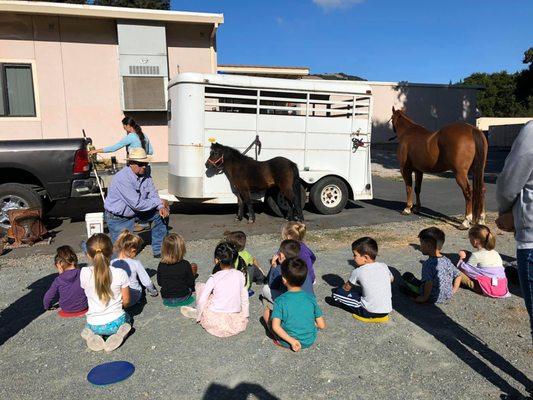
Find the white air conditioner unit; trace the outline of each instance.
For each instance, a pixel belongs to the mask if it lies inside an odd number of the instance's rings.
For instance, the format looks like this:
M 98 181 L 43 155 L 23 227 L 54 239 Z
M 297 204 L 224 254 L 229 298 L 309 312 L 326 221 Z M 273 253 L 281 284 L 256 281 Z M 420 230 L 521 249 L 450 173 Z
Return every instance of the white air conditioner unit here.
M 167 111 L 167 104 L 168 64 L 167 58 L 166 30 L 164 25 L 155 23 L 144 22 L 118 21 L 117 25 L 119 56 L 119 62 L 121 82 L 122 111 Z

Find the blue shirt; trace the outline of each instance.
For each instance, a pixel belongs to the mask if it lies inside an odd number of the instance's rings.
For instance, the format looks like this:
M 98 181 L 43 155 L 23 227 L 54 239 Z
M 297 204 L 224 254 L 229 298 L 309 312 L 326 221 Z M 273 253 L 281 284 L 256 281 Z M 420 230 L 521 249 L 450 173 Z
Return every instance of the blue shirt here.
M 150 175 L 138 176 L 133 172 L 129 166 L 126 166 L 115 175 L 108 190 L 108 194 L 105 200 L 104 205 L 105 210 L 116 215 L 126 217 L 133 217 L 138 213 L 163 208 L 162 204 L 152 179 Z
M 451 299 L 454 279 L 460 274 L 459 270 L 454 266 L 450 259 L 444 256 L 439 257 L 430 257 L 423 263 L 422 270 L 422 281 L 427 282 L 431 281 L 433 283 L 430 295 L 429 300 L 436 303 L 441 303 Z
M 132 132 L 123 137 L 120 141 L 113 145 L 109 146 L 103 148 L 104 153 L 114 152 L 124 147 L 126 147 L 129 152 L 129 148 L 142 148 L 142 144 L 140 139 L 137 134 Z M 145 134 L 144 137 L 145 137 L 146 151 L 147 155 L 153 155 L 153 149 L 149 140 Z
M 268 284 L 271 291 L 272 299 L 274 300 L 281 294 L 286 292 L 287 290 L 286 286 L 284 285 L 282 281 L 281 266 L 279 265 L 274 268 L 271 268 L 268 275 Z M 308 293 L 314 296 L 313 283 L 310 272 L 310 268 L 308 263 L 310 260 L 305 260 L 307 265 L 308 271 L 306 278 L 303 285 L 301 287 L 303 291 Z
M 316 339 L 317 333 L 317 328 L 315 324 L 316 318 L 322 317 L 322 312 L 316 301 L 315 297 L 303 291 L 288 291 L 275 299 L 272 316 L 272 319 L 277 318 L 281 320 L 281 326 L 287 333 L 287 334 L 300 342 L 303 348 L 311 346 Z

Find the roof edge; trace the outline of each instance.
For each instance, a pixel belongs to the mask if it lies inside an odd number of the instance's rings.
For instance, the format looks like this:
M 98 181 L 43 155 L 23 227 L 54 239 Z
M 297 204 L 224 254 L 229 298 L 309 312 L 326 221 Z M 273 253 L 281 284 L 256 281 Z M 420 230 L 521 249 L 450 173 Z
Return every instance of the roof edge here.
M 54 15 L 78 17 L 112 19 L 146 20 L 166 22 L 198 23 L 217 24 L 221 24 L 225 21 L 223 14 L 160 10 L 102 6 L 58 3 L 53 3 L 34 1 L 24 1 L 0 0 L 0 12 L 10 12 L 27 14 Z

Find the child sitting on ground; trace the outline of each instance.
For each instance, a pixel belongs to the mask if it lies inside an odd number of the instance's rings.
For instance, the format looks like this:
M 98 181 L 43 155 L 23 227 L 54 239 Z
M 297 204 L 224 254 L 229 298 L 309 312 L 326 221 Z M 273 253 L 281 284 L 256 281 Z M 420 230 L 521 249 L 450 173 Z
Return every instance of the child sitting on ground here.
M 129 288 L 129 279 L 127 274 L 124 270 L 110 266 L 110 261 L 113 251 L 112 241 L 105 234 L 99 233 L 90 237 L 86 244 L 88 257 L 92 265 L 81 270 L 80 275 L 80 283 L 86 294 L 88 300 L 87 325 L 80 334 L 86 341 L 89 348 L 94 351 L 104 350 L 110 352 L 119 347 L 131 329 L 128 317 L 124 310 L 129 304 L 130 293 Z M 106 340 L 101 336 L 108 336 Z
M 282 240 L 290 239 L 295 240 L 299 242 L 301 247 L 299 258 L 305 261 L 308 268 L 308 274 L 311 281 L 314 284 L 316 280 L 316 276 L 314 268 L 314 264 L 316 261 L 316 257 L 312 250 L 308 247 L 304 241 L 303 242 L 306 232 L 306 226 L 303 222 L 289 221 L 282 228 Z
M 286 259 L 298 257 L 300 253 L 301 249 L 300 243 L 294 240 L 283 240 L 281 243 L 277 254 L 273 256 L 271 263 L 271 267 L 267 277 L 268 284 L 264 285 L 262 291 L 261 298 L 264 308 L 263 315 L 264 323 L 267 323 L 270 319 L 271 310 L 275 299 L 280 295 L 286 292 L 287 288 L 283 283 L 280 266 Z M 302 290 L 314 296 L 313 285 L 309 275 L 307 273 L 305 280 L 302 285 Z
M 448 258 L 441 254 L 442 247 L 445 241 L 445 235 L 443 231 L 435 227 L 431 227 L 423 230 L 418 235 L 420 242 L 420 252 L 430 257 L 423 263 L 422 270 L 422 280 L 417 279 L 412 273 L 407 272 L 402 275 L 407 291 L 410 296 L 414 296 L 413 300 L 420 303 L 428 302 L 437 303 L 442 303 L 448 301 L 457 290 L 460 284 L 461 278 L 459 272 Z
M 214 262 L 220 266 L 220 270 L 209 277 L 206 283 L 198 283 L 196 287 L 197 299 L 196 308 L 181 306 L 181 313 L 188 318 L 194 318 L 209 333 L 218 337 L 229 337 L 244 331 L 247 327 L 249 315 L 249 304 L 248 293 L 245 287 L 245 275 L 240 271 L 234 268 L 234 264 L 238 256 L 237 248 L 231 242 L 222 242 L 217 245 L 214 254 Z
M 317 334 L 317 329 L 324 329 L 326 325 L 322 312 L 316 301 L 316 297 L 303 291 L 301 286 L 305 282 L 307 275 L 307 267 L 304 260 L 297 258 L 291 258 L 283 261 L 280 267 L 282 275 L 283 284 L 287 287 L 287 291 L 275 299 L 272 315 L 272 330 L 280 340 L 275 343 L 285 347 L 290 348 L 296 352 L 309 347 L 315 342 Z
M 363 237 L 354 241 L 351 246 L 356 267 L 352 272 L 348 281 L 342 286 L 332 290 L 332 298 L 328 302 L 333 305 L 339 306 L 357 316 L 370 319 L 375 318 L 382 318 L 388 315 L 392 310 L 392 297 L 391 284 L 393 277 L 387 265 L 383 263 L 375 261 L 378 253 L 378 246 L 376 241 L 369 237 Z
M 195 289 L 195 282 L 197 275 L 197 266 L 184 259 L 186 252 L 185 240 L 180 235 L 173 233 L 169 233 L 165 238 L 162 244 L 161 259 L 157 271 L 157 282 L 161 289 L 161 294 L 164 304 L 170 306 L 178 306 L 182 304 L 190 304 L 194 299 L 192 295 Z
M 225 240 L 234 244 L 238 251 L 238 255 L 243 261 L 246 266 L 247 274 L 246 284 L 247 290 L 251 290 L 252 283 L 259 283 L 263 284 L 266 278 L 264 273 L 255 257 L 254 257 L 245 249 L 247 237 L 245 233 L 241 231 L 226 231 L 224 234 Z M 239 259 L 235 264 L 235 268 L 238 268 Z
M 508 285 L 503 262 L 498 252 L 494 250 L 496 242 L 495 238 L 488 227 L 484 225 L 476 225 L 469 230 L 469 237 L 471 245 L 478 250 L 472 253 L 468 261 L 465 261 L 466 257 L 466 251 L 459 251 L 459 261 L 457 266 L 461 273 L 461 285 L 479 294 L 485 295 L 489 297 L 500 298 L 508 296 Z
M 129 306 L 130 307 L 138 303 L 143 294 L 141 284 L 145 287 L 149 294 L 153 297 L 157 296 L 158 292 L 141 262 L 135 258 L 142 247 L 143 241 L 139 236 L 131 233 L 127 230 L 123 230 L 115 243 L 115 251 L 118 257 L 110 262 L 113 267 L 123 269 L 129 276 L 130 299 Z
M 73 313 L 82 311 L 87 309 L 88 305 L 86 296 L 84 291 L 80 285 L 80 270 L 78 266 L 78 259 L 73 249 L 69 246 L 62 246 L 57 248 L 54 262 L 59 274 L 54 280 L 52 284 L 44 296 L 43 305 L 45 310 L 50 309 L 53 304 L 58 300 L 60 309 L 68 313 Z

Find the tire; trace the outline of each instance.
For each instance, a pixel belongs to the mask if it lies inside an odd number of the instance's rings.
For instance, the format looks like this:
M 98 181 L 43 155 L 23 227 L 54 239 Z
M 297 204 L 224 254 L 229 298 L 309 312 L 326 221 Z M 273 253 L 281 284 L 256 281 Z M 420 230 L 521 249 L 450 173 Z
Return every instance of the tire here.
M 0 184 L 0 229 L 8 230 L 10 226 L 7 213 L 9 209 L 28 208 L 35 208 L 33 207 L 42 208 L 43 206 L 43 202 L 41 196 L 33 189 L 31 185 L 27 185 L 16 183 Z
M 284 196 L 282 196 L 279 190 L 276 188 L 268 191 L 265 195 L 265 203 L 273 215 L 279 217 L 283 218 L 287 215 L 288 211 L 288 203 Z M 301 196 L 300 201 L 301 201 L 302 209 L 304 208 L 307 198 L 305 188 L 301 183 L 300 185 L 300 192 Z
M 349 194 L 347 186 L 340 178 L 330 176 L 328 177 L 324 177 L 312 186 L 310 192 L 310 200 L 314 208 L 321 214 L 327 215 L 336 214 L 342 211 L 345 207 L 348 201 Z

